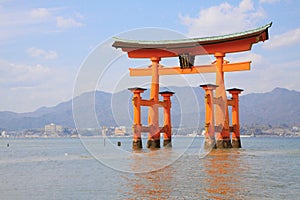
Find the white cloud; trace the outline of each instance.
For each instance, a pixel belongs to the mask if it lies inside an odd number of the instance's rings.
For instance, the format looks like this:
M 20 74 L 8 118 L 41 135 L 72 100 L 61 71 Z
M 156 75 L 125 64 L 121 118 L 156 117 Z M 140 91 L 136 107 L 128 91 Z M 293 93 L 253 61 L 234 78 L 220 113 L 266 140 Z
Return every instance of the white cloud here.
M 79 22 L 72 18 L 67 18 L 60 16 L 56 18 L 56 23 L 57 27 L 61 28 L 65 28 L 80 27 L 83 25 L 81 22 Z
M 251 64 L 262 64 L 264 61 L 263 56 L 259 54 L 252 52 L 242 52 L 238 54 L 228 54 L 225 59 L 229 61 L 230 63 L 239 62 L 251 61 Z
M 51 16 L 52 15 L 50 9 L 46 8 L 38 8 L 31 10 L 30 13 L 31 18 L 38 19 L 49 19 Z
M 281 0 L 259 0 L 259 3 L 267 3 L 271 4 L 279 2 Z
M 53 106 L 57 104 L 70 99 L 72 95 L 72 89 L 76 71 L 67 70 L 61 67 L 50 67 L 39 64 L 29 65 L 31 64 L 23 64 L 11 63 L 4 60 L 0 60 L 0 100 L 1 98 L 0 107 L 0 111 L 8 111 L 25 112 L 32 111 L 42 106 Z
M 0 41 L 6 42 L 8 38 L 9 39 L 31 34 L 32 35 L 38 33 L 60 32 L 62 29 L 66 30 L 73 27 L 79 27 L 83 26 L 84 16 L 77 12 L 70 14 L 66 8 L 37 8 L 24 10 L 20 10 L 12 9 L 8 10 L 5 6 L 0 7 L 0 30 L 1 28 L 0 37 Z
M 264 9 L 260 8 L 255 8 L 253 4 L 252 0 L 243 0 L 236 6 L 232 5 L 226 2 L 221 4 L 217 6 L 213 6 L 206 9 L 201 10 L 198 16 L 194 18 L 189 16 L 184 16 L 180 15 L 179 17 L 182 23 L 188 27 L 188 36 L 196 37 L 199 36 L 206 36 L 226 34 L 234 32 L 238 32 L 252 28 L 256 26 L 257 21 L 265 17 Z
M 289 89 L 299 90 L 300 78 L 299 80 L 300 75 L 300 71 L 296 70 L 300 63 L 299 61 L 287 63 L 285 64 L 279 63 L 275 63 L 270 62 L 268 58 L 263 57 L 261 63 L 253 62 L 251 65 L 251 70 L 249 71 L 234 73 L 226 73 L 226 82 L 227 88 L 235 87 L 239 87 L 245 89 L 244 94 L 270 91 L 276 87 L 281 87 Z
M 50 75 L 50 69 L 46 67 L 39 64 L 34 65 L 30 65 L 18 64 L 11 63 L 1 60 L 0 63 L 0 70 L 1 74 L 0 79 L 0 83 L 2 87 L 6 87 L 10 88 L 34 86 L 39 85 L 46 77 Z
M 267 49 L 273 49 L 282 47 L 287 46 L 298 44 L 300 43 L 300 28 L 295 29 L 291 30 L 279 35 L 272 36 L 269 41 L 263 44 L 263 47 Z
M 235 54 L 227 54 L 225 59 L 230 61 L 231 63 L 250 60 L 252 61 L 251 66 L 251 70 L 242 72 L 226 73 L 226 85 L 228 88 L 233 87 L 240 87 L 245 89 L 244 93 L 261 92 L 269 91 L 276 87 L 286 87 L 284 88 L 299 90 L 300 80 L 300 70 L 297 70 L 299 66 L 299 59 L 288 59 L 284 53 L 279 51 L 277 54 L 269 54 L 265 49 L 273 49 L 291 45 L 300 45 L 300 28 L 295 27 L 295 29 L 279 35 L 271 36 L 269 40 L 259 46 L 265 48 L 263 49 L 257 48 L 250 52 L 242 52 Z M 257 1 L 245 0 L 241 0 L 237 6 L 232 3 L 225 3 L 200 10 L 198 16 L 180 16 L 181 22 L 188 27 L 188 36 L 197 37 L 218 35 L 236 32 L 256 28 L 260 21 L 265 18 L 266 14 L 262 6 L 268 6 L 262 4 L 269 4 L 279 2 L 279 0 L 263 0 Z M 274 62 L 274 56 L 278 56 L 278 62 Z M 286 63 L 286 59 L 290 61 L 290 63 Z M 284 63 L 280 61 L 284 59 Z
M 27 48 L 27 52 L 29 56 L 34 57 L 40 57 L 47 60 L 54 59 L 55 59 L 59 56 L 58 55 L 55 51 L 51 50 L 47 51 L 47 50 L 40 49 L 33 47 L 28 49 Z

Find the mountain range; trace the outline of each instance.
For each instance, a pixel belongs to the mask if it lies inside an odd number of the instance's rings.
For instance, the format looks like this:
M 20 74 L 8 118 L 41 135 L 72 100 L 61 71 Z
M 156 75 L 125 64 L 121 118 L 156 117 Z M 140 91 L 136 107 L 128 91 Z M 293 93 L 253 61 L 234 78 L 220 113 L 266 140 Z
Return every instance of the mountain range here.
M 7 130 L 18 130 L 42 128 L 47 124 L 54 123 L 64 127 L 75 128 L 75 123 L 77 128 L 96 128 L 100 126 L 132 126 L 132 104 L 131 102 L 132 94 L 129 90 L 125 90 L 113 94 L 100 91 L 90 92 L 85 93 L 66 102 L 63 102 L 53 107 L 42 107 L 33 112 L 21 113 L 10 112 L 6 111 L 0 112 L 0 128 Z M 281 124 L 291 125 L 300 123 L 300 92 L 281 88 L 275 88 L 274 90 L 264 93 L 253 93 L 240 96 L 240 115 L 241 125 L 283 125 Z M 198 87 L 170 87 L 167 89 L 176 93 L 171 97 L 172 101 L 172 105 L 171 114 L 173 127 L 202 127 L 204 123 L 205 110 L 204 109 L 204 91 Z M 146 125 L 147 119 L 147 108 L 142 107 L 142 123 Z M 143 99 L 149 99 L 149 89 L 142 94 Z M 162 123 L 162 116 L 159 121 Z M 161 88 L 162 91 L 167 88 Z M 162 115 L 162 109 L 159 114 Z

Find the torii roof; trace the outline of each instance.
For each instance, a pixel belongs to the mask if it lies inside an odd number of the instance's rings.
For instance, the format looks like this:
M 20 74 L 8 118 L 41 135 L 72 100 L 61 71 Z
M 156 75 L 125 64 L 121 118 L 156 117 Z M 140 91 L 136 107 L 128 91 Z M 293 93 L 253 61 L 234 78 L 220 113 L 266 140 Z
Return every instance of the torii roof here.
M 121 48 L 125 52 L 127 52 L 130 58 L 140 58 L 163 57 L 175 57 L 182 54 L 198 55 L 213 54 L 218 52 L 225 53 L 229 53 L 245 51 L 251 50 L 252 44 L 269 39 L 268 30 L 271 27 L 272 23 L 270 23 L 263 26 L 255 29 L 242 32 L 224 35 L 208 37 L 198 38 L 191 38 L 176 40 L 160 40 L 156 41 L 142 40 L 131 40 L 123 39 L 115 37 L 113 38 L 115 41 L 112 46 L 116 48 Z

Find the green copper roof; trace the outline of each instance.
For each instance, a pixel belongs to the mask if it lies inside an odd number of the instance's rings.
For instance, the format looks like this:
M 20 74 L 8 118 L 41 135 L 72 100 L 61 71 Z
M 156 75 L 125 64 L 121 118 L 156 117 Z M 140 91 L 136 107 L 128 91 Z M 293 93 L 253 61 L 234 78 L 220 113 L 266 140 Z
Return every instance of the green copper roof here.
M 198 45 L 218 43 L 223 42 L 252 37 L 258 36 L 268 30 L 269 26 L 270 28 L 272 24 L 272 22 L 270 23 L 258 28 L 242 32 L 217 36 L 206 37 L 198 38 L 189 38 L 177 40 L 158 40 L 154 41 L 146 40 L 133 40 L 123 39 L 116 37 L 112 37 L 115 41 L 112 46 L 118 48 L 166 48 L 170 47 L 173 48 L 180 47 L 188 45 L 189 46 L 194 46 Z M 266 39 L 268 39 L 268 31 L 267 34 Z

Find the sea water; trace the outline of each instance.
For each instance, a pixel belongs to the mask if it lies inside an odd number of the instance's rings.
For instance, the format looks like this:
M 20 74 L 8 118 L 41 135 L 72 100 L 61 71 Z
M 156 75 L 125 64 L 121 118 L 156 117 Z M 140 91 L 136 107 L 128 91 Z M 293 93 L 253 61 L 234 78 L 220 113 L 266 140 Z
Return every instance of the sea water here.
M 124 138 L 69 138 L 19 139 L 4 138 L 0 139 L 0 199 L 300 199 L 300 193 L 300 138 L 266 137 L 242 138 L 242 149 L 213 150 L 209 152 L 203 151 L 203 138 L 173 137 L 173 147 L 152 151 L 145 148 L 139 152 L 131 149 L 132 139 Z M 143 145 L 147 143 L 144 138 Z

